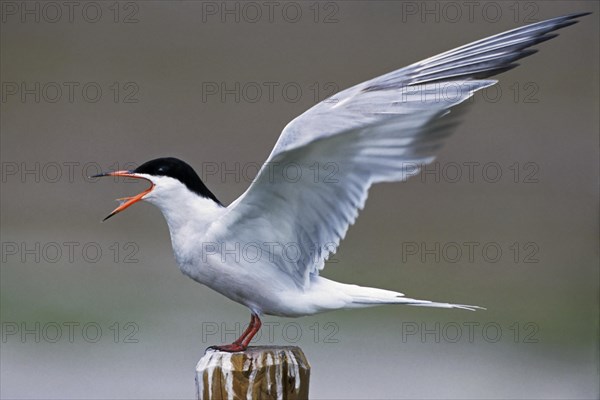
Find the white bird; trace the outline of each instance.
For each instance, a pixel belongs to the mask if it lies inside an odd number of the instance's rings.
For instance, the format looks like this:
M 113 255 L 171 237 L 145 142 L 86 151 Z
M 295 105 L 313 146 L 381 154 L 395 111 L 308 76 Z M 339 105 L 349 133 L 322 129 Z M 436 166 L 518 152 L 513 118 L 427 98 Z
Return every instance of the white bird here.
M 480 40 L 351 87 L 316 105 L 292 121 L 285 127 L 269 157 L 246 192 L 228 206 L 222 205 L 189 165 L 175 158 L 160 158 L 145 163 L 132 171 L 117 171 L 96 176 L 121 176 L 148 180 L 152 185 L 141 194 L 126 198 L 106 219 L 141 200 L 149 201 L 161 210 L 168 224 L 175 258 L 182 272 L 194 280 L 249 308 L 252 316 L 248 329 L 232 344 L 214 347 L 224 351 L 243 351 L 261 326 L 261 314 L 290 317 L 304 316 L 331 310 L 393 304 L 474 310 L 481 307 L 412 299 L 393 291 L 334 282 L 319 275 L 328 256 L 334 252 L 365 203 L 370 185 L 380 182 L 403 181 L 419 172 L 420 167 L 433 161 L 439 148 L 457 122 L 457 106 L 472 97 L 474 93 L 498 82 L 487 78 L 518 66 L 514 61 L 535 53 L 530 47 L 558 35 L 549 33 L 575 23 L 577 18 L 590 13 L 579 13 L 559 17 L 526 26 Z

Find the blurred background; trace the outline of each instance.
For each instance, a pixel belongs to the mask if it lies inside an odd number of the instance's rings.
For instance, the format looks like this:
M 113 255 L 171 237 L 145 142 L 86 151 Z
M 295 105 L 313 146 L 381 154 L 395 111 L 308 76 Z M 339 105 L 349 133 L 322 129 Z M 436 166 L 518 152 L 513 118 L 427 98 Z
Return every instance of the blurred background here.
M 398 290 L 411 297 L 484 306 L 488 310 L 475 312 L 390 306 L 291 319 L 267 317 L 257 344 L 301 345 L 312 365 L 311 398 L 598 398 L 598 291 L 598 179 L 599 3 L 589 1 L 463 2 L 360 1 L 304 2 L 197 2 L 193 1 L 71 2 L 1 1 L 1 240 L 2 244 L 0 394 L 2 398 L 54 399 L 87 398 L 194 398 L 194 367 L 208 345 L 232 341 L 249 320 L 248 310 L 182 275 L 173 259 L 167 227 L 158 209 L 143 203 L 104 223 L 99 223 L 115 206 L 111 199 L 141 192 L 144 183 L 87 179 L 99 171 L 128 168 L 158 156 L 177 156 L 194 166 L 210 188 L 226 205 L 243 193 L 288 121 L 338 90 L 477 39 L 532 22 L 573 12 L 594 11 L 577 25 L 563 30 L 518 68 L 499 76 L 500 84 L 477 95 L 467 117 L 428 172 L 401 184 L 381 184 L 372 189 L 366 207 L 322 275 L 339 281 Z

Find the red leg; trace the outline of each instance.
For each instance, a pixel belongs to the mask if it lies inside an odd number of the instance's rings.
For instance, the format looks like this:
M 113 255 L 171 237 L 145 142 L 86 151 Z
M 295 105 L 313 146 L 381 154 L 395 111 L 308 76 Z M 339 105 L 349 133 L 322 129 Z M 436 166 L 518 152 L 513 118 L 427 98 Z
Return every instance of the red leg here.
M 252 329 L 250 329 L 249 330 L 246 335 L 242 342 L 244 349 L 246 349 L 253 338 L 260 329 L 262 324 L 260 319 L 258 315 L 254 314 L 252 314 L 253 320 L 254 318 L 254 323 L 249 326 L 249 329 L 252 325 Z
M 246 330 L 242 334 L 237 340 L 232 343 L 227 345 L 217 346 L 213 346 L 209 347 L 209 348 L 221 351 L 230 352 L 235 352 L 242 351 L 246 350 L 250 342 L 255 335 L 259 330 L 261 326 L 261 321 L 257 314 L 252 313 L 250 323 Z

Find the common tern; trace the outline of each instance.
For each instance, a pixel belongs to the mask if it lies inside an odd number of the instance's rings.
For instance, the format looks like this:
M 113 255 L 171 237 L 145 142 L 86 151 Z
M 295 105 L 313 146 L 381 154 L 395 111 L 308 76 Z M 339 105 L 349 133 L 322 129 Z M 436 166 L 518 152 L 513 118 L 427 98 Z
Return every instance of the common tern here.
M 142 200 L 158 206 L 167 221 L 176 261 L 184 274 L 250 309 L 251 321 L 244 333 L 234 343 L 213 347 L 219 350 L 232 352 L 245 350 L 261 325 L 260 315 L 297 317 L 333 310 L 390 304 L 475 310 L 481 307 L 408 298 L 398 292 L 335 282 L 319 275 L 327 259 L 336 249 L 365 203 L 370 186 L 375 183 L 402 181 L 418 173 L 422 166 L 433 161 L 440 147 L 457 123 L 458 105 L 463 104 L 478 91 L 498 82 L 488 78 L 516 67 L 516 61 L 535 53 L 530 47 L 556 37 L 552 32 L 576 23 L 576 19 L 590 13 L 577 13 L 546 20 L 502 33 L 454 49 L 351 87 L 316 105 L 290 122 L 283 130 L 271 154 L 246 192 L 228 206 L 223 205 L 188 164 L 175 158 L 161 158 L 148 161 L 134 170 L 109 172 L 95 176 L 119 176 L 147 180 L 151 186 L 136 196 L 121 199 L 122 203 L 106 219 Z

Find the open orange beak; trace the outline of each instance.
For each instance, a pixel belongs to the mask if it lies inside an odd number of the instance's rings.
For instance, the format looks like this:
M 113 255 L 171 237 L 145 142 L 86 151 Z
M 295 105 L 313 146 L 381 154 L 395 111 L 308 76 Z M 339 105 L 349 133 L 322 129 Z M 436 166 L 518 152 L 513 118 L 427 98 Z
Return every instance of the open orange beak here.
M 102 220 L 105 221 L 113 216 L 129 207 L 135 203 L 141 200 L 146 195 L 152 191 L 155 185 L 149 180 L 134 173 L 135 172 L 124 170 L 104 173 L 92 176 L 92 178 L 102 177 L 109 176 L 116 176 L 132 178 L 143 179 L 151 183 L 150 187 L 144 191 L 134 196 L 130 197 L 126 197 L 117 199 L 121 204 L 108 215 L 108 216 Z

